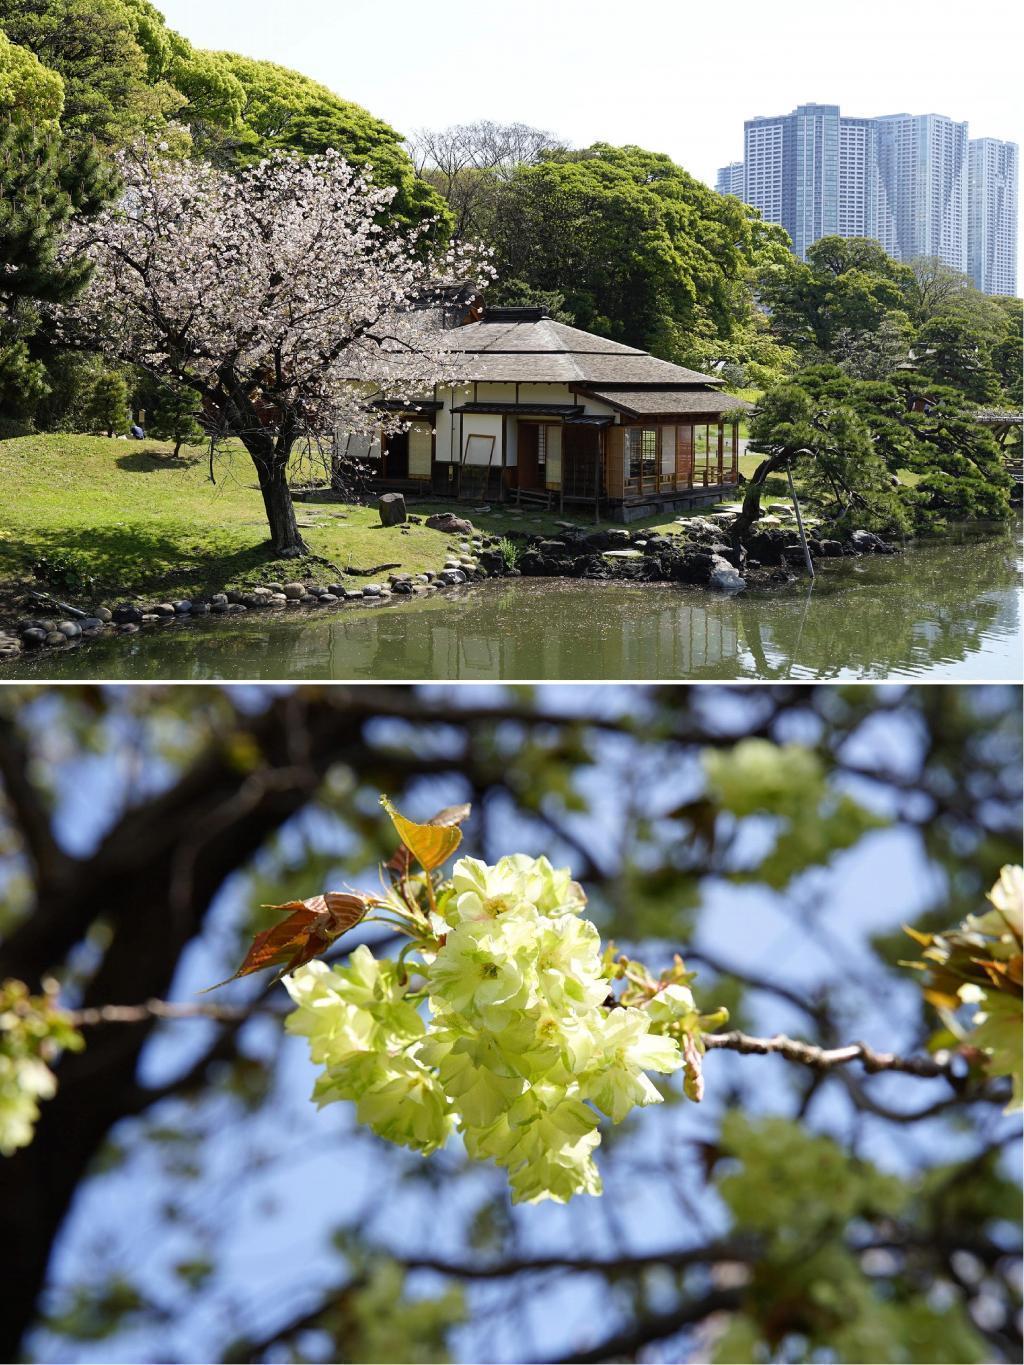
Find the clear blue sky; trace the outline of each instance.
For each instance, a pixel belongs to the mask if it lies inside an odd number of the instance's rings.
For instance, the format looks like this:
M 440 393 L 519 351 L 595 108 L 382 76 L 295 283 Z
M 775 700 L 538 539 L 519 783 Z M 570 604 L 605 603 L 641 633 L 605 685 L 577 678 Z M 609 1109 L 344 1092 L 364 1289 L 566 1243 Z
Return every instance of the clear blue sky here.
M 837 102 L 848 114 L 939 113 L 970 122 L 971 134 L 1021 141 L 1021 107 L 1014 65 L 1024 26 L 1015 7 L 1004 0 L 978 0 L 970 5 L 940 0 L 858 0 L 854 3 L 789 0 L 782 4 L 740 0 L 724 5 L 668 0 L 501 0 L 490 4 L 475 0 L 286 0 L 157 0 L 171 25 L 199 46 L 234 50 L 296 68 L 389 121 L 402 132 L 482 118 L 525 121 L 582 146 L 597 140 L 637 144 L 668 153 L 698 176 L 710 180 L 718 166 L 741 155 L 744 118 L 781 112 L 807 101 Z

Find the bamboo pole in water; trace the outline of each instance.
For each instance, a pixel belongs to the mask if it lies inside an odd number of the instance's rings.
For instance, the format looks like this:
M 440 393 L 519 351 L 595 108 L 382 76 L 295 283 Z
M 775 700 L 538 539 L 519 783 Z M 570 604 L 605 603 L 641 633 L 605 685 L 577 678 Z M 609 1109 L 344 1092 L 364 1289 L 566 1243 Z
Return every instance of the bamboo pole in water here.
M 815 572 L 805 533 L 799 504 L 792 475 L 791 465 L 787 463 L 786 470 L 789 487 L 797 522 L 800 539 L 808 572 L 811 579 L 815 580 Z M 809 451 L 796 453 L 813 453 Z

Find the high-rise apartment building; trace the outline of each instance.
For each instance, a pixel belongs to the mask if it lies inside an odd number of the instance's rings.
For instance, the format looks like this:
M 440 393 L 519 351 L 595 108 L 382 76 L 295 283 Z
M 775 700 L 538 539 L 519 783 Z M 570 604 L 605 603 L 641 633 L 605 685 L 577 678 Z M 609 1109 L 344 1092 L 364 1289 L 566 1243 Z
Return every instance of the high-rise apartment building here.
M 967 125 L 936 114 L 918 115 L 898 114 L 874 119 L 878 132 L 878 220 L 876 236 L 891 256 L 906 262 L 920 256 L 937 257 L 956 270 L 967 271 L 967 209 L 968 147 Z
M 721 194 L 735 196 L 743 200 L 745 194 L 744 171 L 744 161 L 737 161 L 719 169 L 716 179 L 716 191 Z
M 781 224 L 790 235 L 795 253 L 803 259 L 809 246 L 823 235 L 877 239 L 894 258 L 905 261 L 921 256 L 936 257 L 971 276 L 985 293 L 1016 291 L 1018 152 L 1016 144 L 981 138 L 969 144 L 967 124 L 941 115 L 896 114 L 874 118 L 844 117 L 836 105 L 807 104 L 784 116 L 751 118 L 744 125 L 743 189 L 739 192 L 739 162 L 720 169 L 716 186 L 723 192 L 738 193 L 768 221 Z
M 838 235 L 845 237 L 875 237 L 877 230 L 877 128 L 874 120 L 866 118 L 841 117 L 839 123 L 839 188 Z
M 807 247 L 819 237 L 838 232 L 839 190 L 839 108 L 832 105 L 803 105 L 790 114 L 776 118 L 758 118 L 745 122 L 745 200 L 760 210 L 765 220 L 782 224 L 789 233 L 796 253 L 803 258 Z
M 1017 220 L 1019 153 L 1018 144 L 990 138 L 979 138 L 969 142 L 968 201 L 967 235 L 968 241 L 968 271 L 976 287 L 984 293 L 1014 295 L 1017 289 Z
M 802 258 L 811 244 L 820 237 L 837 234 L 839 221 L 839 107 L 834 105 L 803 105 L 791 115 L 792 162 L 793 168 L 792 212 L 790 233 L 796 253 Z
M 757 208 L 766 222 L 784 223 L 784 187 L 788 190 L 791 179 L 784 157 L 784 147 L 789 121 L 786 117 L 749 119 L 744 126 L 744 201 Z

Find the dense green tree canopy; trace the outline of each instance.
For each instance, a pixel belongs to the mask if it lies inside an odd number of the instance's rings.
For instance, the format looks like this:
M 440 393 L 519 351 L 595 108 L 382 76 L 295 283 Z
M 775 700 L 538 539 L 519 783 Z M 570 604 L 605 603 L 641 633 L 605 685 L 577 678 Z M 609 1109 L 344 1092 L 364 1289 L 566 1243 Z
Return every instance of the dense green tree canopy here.
M 905 532 L 954 520 L 999 519 L 1008 516 L 1010 483 L 993 437 L 976 420 L 973 407 L 956 388 L 941 386 L 913 371 L 901 370 L 882 382 L 854 378 L 833 364 L 806 367 L 764 397 L 751 423 L 751 449 L 768 457 L 763 477 L 791 463 L 799 472 L 816 507 L 839 526 Z M 898 482 L 900 470 L 915 475 L 913 485 Z M 759 492 L 752 486 L 749 511 L 759 504 Z
M 167 26 L 160 12 L 147 0 L 0 0 L 0 33 L 61 80 L 63 90 L 62 133 L 73 145 L 94 140 L 106 149 L 116 149 L 143 133 L 154 134 L 172 121 L 190 130 L 193 152 L 226 165 L 241 165 L 280 149 L 312 154 L 334 147 L 360 168 L 372 164 L 376 181 L 399 188 L 391 214 L 407 224 L 444 211 L 442 199 L 417 177 L 398 133 L 365 110 L 297 72 L 233 53 L 201 51 Z M 4 50 L 0 48 L 0 71 L 4 70 Z
M 960 311 L 935 315 L 918 330 L 914 347 L 914 365 L 921 374 L 957 391 L 968 399 L 982 406 L 998 398 L 999 388 L 997 376 L 992 366 L 987 338 Z
M 396 185 L 398 192 L 389 212 L 400 222 L 413 223 L 430 214 L 445 214 L 442 198 L 415 173 L 411 159 L 402 147 L 400 134 L 356 104 L 346 101 L 321 84 L 297 72 L 268 61 L 259 61 L 228 52 L 201 54 L 209 70 L 219 78 L 218 83 L 192 76 L 186 67 L 179 88 L 187 82 L 194 92 L 180 116 L 195 129 L 197 151 L 218 163 L 243 164 L 258 160 L 274 150 L 296 151 L 307 156 L 336 148 L 354 165 L 364 169 L 371 164 L 376 183 Z M 232 117 L 223 121 L 222 106 L 226 105 Z
M 107 148 L 120 147 L 150 124 L 162 122 L 181 102 L 154 62 L 154 41 L 159 32 L 155 18 L 139 28 L 144 9 L 125 0 L 0 0 L 0 27 L 11 41 L 35 55 L 45 67 L 61 76 L 65 95 L 60 125 L 65 138 L 74 145 L 94 140 Z
M 10 1155 L 0 1159 L 5 1353 L 116 1359 L 620 1360 L 654 1348 L 670 1359 L 955 1362 L 1018 1359 L 1020 1190 L 1012 1158 L 1020 1123 L 1002 1113 L 1010 1085 L 968 1041 L 972 1009 L 934 1009 L 907 965 L 921 950 L 900 925 L 930 934 L 986 909 L 985 894 L 1019 850 L 1020 738 L 1016 690 L 989 688 L 672 687 L 593 692 L 379 688 L 8 689 L 0 700 L 0 975 L 27 985 L 4 988 L 3 1006 L 20 1020 L 4 1059 L 42 1032 L 67 1045 L 42 984 L 56 978 L 84 1046 L 48 1057 L 58 1088 L 26 1121 L 25 1096 L 0 1090 Z M 283 1034 L 284 988 L 255 978 L 202 998 L 195 992 L 231 972 L 251 937 L 281 917 L 266 908 L 334 886 L 379 889 L 378 864 L 395 852 L 395 834 L 376 804 L 383 789 L 416 819 L 468 799 L 465 851 L 490 862 L 515 849 L 571 865 L 603 937 L 659 967 L 684 954 L 700 1006 L 726 1004 L 741 1035 L 708 1050 L 700 1105 L 668 1080 L 663 1100 L 603 1136 L 604 1195 L 556 1209 L 510 1206 L 503 1173 L 469 1162 L 457 1144 L 426 1158 L 388 1145 L 354 1121 L 348 1101 L 315 1114 L 304 1041 Z M 925 1068 L 896 1075 L 820 1056 L 859 1037 Z M 735 1055 L 778 1030 L 811 1046 L 777 1056 Z M 398 947 L 377 924 L 351 931 L 382 956 Z M 346 938 L 327 956 L 352 964 Z
M 116 151 L 144 135 L 168 142 L 173 154 L 205 157 L 226 168 L 246 166 L 279 149 L 308 155 L 334 147 L 357 167 L 370 168 L 376 182 L 398 188 L 387 217 L 403 226 L 437 215 L 441 235 L 448 223 L 444 202 L 416 173 L 397 132 L 371 114 L 296 72 L 233 54 L 201 51 L 168 27 L 150 0 L 0 0 L 0 117 L 26 121 L 34 127 L 3 135 L 4 178 L 0 188 L 0 261 L 22 267 L 16 283 L 8 276 L 0 289 L 0 400 L 19 413 L 37 413 L 47 425 L 65 425 L 88 404 L 92 374 L 82 386 L 67 382 L 83 367 L 57 354 L 36 331 L 36 303 L 55 298 L 51 255 L 59 233 L 73 212 L 88 213 L 98 207 L 114 183 L 102 166 Z M 65 298 L 82 272 L 69 271 L 63 288 Z
M 0 30 L 0 109 L 6 117 L 24 117 L 40 124 L 55 122 L 60 116 L 64 103 L 64 84 L 59 74 L 47 67 L 29 50 L 12 41 Z
M 914 278 L 910 268 L 891 259 L 879 244 L 871 240 L 825 237 L 814 243 L 808 250 L 806 262 L 791 255 L 771 263 L 761 276 L 761 296 L 771 315 L 773 330 L 786 344 L 793 347 L 804 360 L 832 359 L 838 336 L 850 333 L 874 333 L 891 314 L 906 314 L 906 294 Z
M 765 457 L 745 491 L 743 513 L 734 529 L 734 537 L 742 538 L 757 518 L 764 481 L 777 470 L 791 467 L 799 474 L 816 510 L 820 510 L 836 528 L 908 531 L 911 522 L 882 454 L 873 438 L 875 388 L 850 379 L 834 366 L 809 367 L 766 393 L 751 422 L 751 450 Z
M 507 178 L 493 199 L 494 215 L 486 235 L 494 249 L 499 280 L 519 280 L 531 290 L 558 291 L 577 325 L 680 361 L 690 356 L 695 335 L 708 330 L 727 338 L 734 324 L 733 282 L 753 259 L 754 239 L 747 211 L 737 201 L 718 196 L 663 154 L 602 143 L 581 151 L 559 151 L 535 164 L 523 165 Z

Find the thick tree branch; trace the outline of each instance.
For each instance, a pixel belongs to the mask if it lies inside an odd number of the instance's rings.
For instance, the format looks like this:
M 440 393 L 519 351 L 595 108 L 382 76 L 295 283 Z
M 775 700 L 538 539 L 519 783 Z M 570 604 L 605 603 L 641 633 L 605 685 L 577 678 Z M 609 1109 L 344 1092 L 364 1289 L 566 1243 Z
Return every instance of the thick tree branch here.
M 500 1262 L 454 1261 L 442 1258 L 398 1256 L 394 1258 L 407 1270 L 425 1270 L 461 1279 L 500 1279 L 521 1274 L 554 1271 L 574 1273 L 594 1273 L 614 1276 L 633 1271 L 640 1271 L 655 1265 L 677 1268 L 725 1262 L 748 1262 L 756 1258 L 757 1248 L 753 1242 L 723 1241 L 696 1247 L 670 1250 L 634 1256 L 588 1258 L 553 1254 L 547 1256 L 512 1258 Z
M 859 1062 L 869 1074 L 890 1071 L 922 1078 L 945 1078 L 960 1087 L 965 1079 L 954 1070 L 954 1058 L 945 1055 L 904 1057 L 891 1052 L 879 1052 L 861 1041 L 839 1047 L 825 1048 L 778 1034 L 771 1037 L 756 1037 L 737 1031 L 703 1035 L 706 1050 L 727 1050 L 754 1055 L 776 1054 L 820 1071 Z M 103 1024 L 136 1023 L 158 1020 L 208 1019 L 229 1022 L 247 1019 L 260 1005 L 232 1006 L 201 1002 L 178 1003 L 152 999 L 133 1005 L 108 1005 L 69 1011 L 70 1020 L 77 1027 L 91 1027 Z
M 53 833 L 49 812 L 42 794 L 34 784 L 29 774 L 31 756 L 12 717 L 4 715 L 0 717 L 0 777 L 9 807 L 23 839 L 26 852 L 30 862 L 36 887 L 43 890 L 64 880 L 74 861 L 59 847 Z

